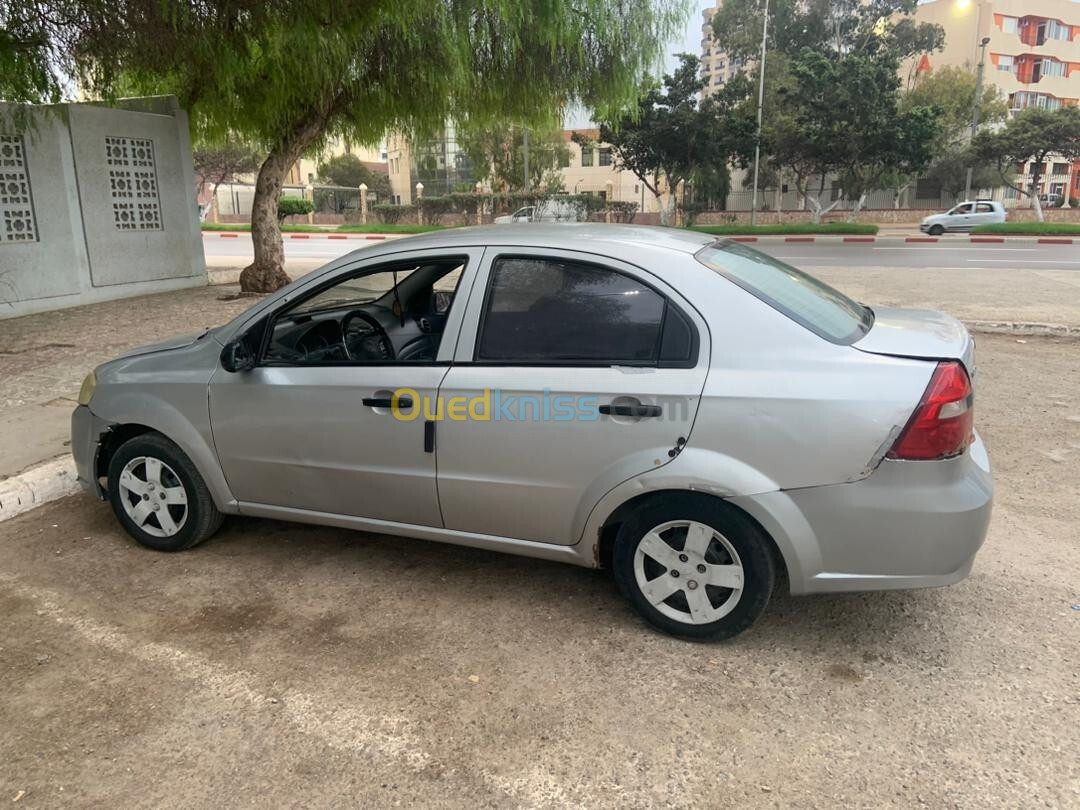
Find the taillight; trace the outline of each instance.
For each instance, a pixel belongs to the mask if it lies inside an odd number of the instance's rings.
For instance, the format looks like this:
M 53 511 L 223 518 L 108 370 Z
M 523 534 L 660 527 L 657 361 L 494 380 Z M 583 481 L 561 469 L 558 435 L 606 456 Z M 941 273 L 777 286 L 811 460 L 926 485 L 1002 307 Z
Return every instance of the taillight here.
M 916 410 L 887 455 L 890 459 L 913 460 L 929 460 L 945 458 L 962 453 L 973 440 L 973 390 L 967 373 L 960 362 L 952 361 L 939 363 Z

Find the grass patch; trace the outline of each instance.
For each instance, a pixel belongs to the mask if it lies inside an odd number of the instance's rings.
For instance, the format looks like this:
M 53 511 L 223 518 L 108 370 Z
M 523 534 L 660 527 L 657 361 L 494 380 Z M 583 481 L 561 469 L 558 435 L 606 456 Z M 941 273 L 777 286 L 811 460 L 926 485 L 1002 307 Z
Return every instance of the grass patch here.
M 382 234 L 413 234 L 441 230 L 449 226 L 437 225 L 391 224 L 374 223 L 367 225 L 352 224 L 333 227 L 324 227 L 302 224 L 283 224 L 280 231 L 288 233 L 359 233 Z M 203 222 L 201 226 L 202 231 L 219 232 L 250 232 L 251 228 L 250 223 L 223 224 L 207 223 Z
M 977 226 L 971 232 L 975 234 L 1020 235 L 1061 235 L 1080 236 L 1080 223 L 1038 222 L 1014 222 L 1010 223 L 992 224 Z
M 441 230 L 457 226 L 405 224 L 386 224 L 376 223 L 367 225 L 353 224 L 339 226 L 335 231 L 343 233 L 367 233 L 378 234 L 387 233 L 416 234 Z
M 745 224 L 715 225 L 700 225 L 690 226 L 692 230 L 714 235 L 874 235 L 878 233 L 878 225 L 859 223 L 842 223 L 833 222 L 820 224 L 804 223 L 782 224 L 771 224 L 752 226 Z

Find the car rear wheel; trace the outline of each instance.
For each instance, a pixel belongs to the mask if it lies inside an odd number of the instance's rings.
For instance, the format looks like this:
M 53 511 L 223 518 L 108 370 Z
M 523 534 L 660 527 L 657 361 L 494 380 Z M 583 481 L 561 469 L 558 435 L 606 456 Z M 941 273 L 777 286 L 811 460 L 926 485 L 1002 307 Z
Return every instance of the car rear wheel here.
M 118 448 L 110 461 L 108 473 L 110 503 L 120 523 L 131 536 L 142 545 L 158 551 L 178 551 L 188 549 L 208 538 L 220 527 L 223 517 L 216 507 L 204 482 L 192 463 L 174 443 L 157 434 L 144 434 L 130 439 Z
M 939 236 L 944 234 L 945 230 L 943 226 L 939 224 L 935 224 L 929 228 L 928 233 L 933 236 Z
M 617 535 L 613 557 L 614 574 L 621 591 L 649 623 L 673 635 L 700 640 L 718 640 L 733 637 L 749 627 L 764 612 L 775 582 L 775 567 L 767 538 L 758 526 L 732 505 L 691 495 L 671 495 L 648 503 L 624 521 Z

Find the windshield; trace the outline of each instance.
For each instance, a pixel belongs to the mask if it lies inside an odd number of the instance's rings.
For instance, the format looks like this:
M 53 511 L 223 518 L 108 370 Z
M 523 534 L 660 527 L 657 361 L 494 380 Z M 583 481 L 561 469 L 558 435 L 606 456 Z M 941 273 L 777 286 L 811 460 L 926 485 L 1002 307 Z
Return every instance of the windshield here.
M 833 343 L 851 344 L 866 334 L 873 322 L 872 312 L 816 278 L 767 255 L 733 242 L 717 242 L 705 247 L 694 256 L 698 261 L 736 284 L 806 328 Z

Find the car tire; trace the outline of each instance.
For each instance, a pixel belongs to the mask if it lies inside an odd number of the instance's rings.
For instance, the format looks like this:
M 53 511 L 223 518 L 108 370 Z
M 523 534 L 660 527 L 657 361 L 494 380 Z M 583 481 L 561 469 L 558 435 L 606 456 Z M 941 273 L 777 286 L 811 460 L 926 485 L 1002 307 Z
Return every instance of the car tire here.
M 932 236 L 940 236 L 946 232 L 943 226 L 939 224 L 935 224 L 929 228 L 928 233 Z
M 192 462 L 173 442 L 158 434 L 137 435 L 118 448 L 110 460 L 108 472 L 109 498 L 113 510 L 124 529 L 140 544 L 153 550 L 174 552 L 189 549 L 213 535 L 221 525 L 223 516 L 216 506 L 205 483 Z
M 750 627 L 767 607 L 777 575 L 769 539 L 758 525 L 737 508 L 722 501 L 691 494 L 673 494 L 651 500 L 629 516 L 618 529 L 612 559 L 614 577 L 621 592 L 650 624 L 672 635 L 694 640 L 721 640 L 735 636 Z

